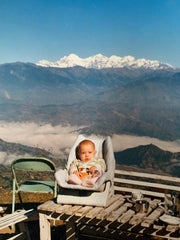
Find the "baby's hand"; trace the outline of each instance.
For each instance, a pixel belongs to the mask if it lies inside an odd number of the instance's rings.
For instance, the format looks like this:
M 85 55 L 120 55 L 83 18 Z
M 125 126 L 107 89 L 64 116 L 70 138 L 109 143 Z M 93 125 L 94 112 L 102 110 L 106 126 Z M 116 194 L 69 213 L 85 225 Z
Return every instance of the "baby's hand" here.
M 73 174 L 74 174 L 80 178 L 81 177 L 81 173 L 79 171 L 75 170 L 74 172 L 73 170 Z
M 98 171 L 97 167 L 93 166 L 89 169 L 89 173 L 93 176 L 92 177 L 98 176 L 96 175 L 99 175 L 99 171 Z

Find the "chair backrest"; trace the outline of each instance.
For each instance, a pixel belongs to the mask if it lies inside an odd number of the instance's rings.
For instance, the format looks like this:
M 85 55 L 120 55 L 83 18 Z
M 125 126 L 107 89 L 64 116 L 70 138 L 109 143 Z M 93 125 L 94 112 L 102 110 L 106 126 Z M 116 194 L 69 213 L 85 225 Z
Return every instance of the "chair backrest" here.
M 15 160 L 12 162 L 11 167 L 13 178 L 13 187 L 12 208 L 12 213 L 14 212 L 15 208 L 15 193 L 20 191 L 31 192 L 42 192 L 47 193 L 52 192 L 54 193 L 54 197 L 56 197 L 57 191 L 57 184 L 54 177 L 54 174 L 56 170 L 55 164 L 50 160 L 46 158 L 42 157 L 24 157 Z M 20 194 L 18 194 L 20 202 L 22 203 L 22 199 Z M 40 178 L 44 180 L 35 180 Z M 46 180 L 43 179 L 46 178 Z
M 40 157 L 23 157 L 25 158 L 20 158 L 13 161 L 11 165 L 12 171 L 14 176 L 15 174 L 15 170 L 19 170 L 36 171 L 40 171 L 55 172 L 56 168 L 54 163 L 50 160 L 46 158 Z
M 76 149 L 79 143 L 85 139 L 90 140 L 93 142 L 94 142 L 95 146 L 97 152 L 95 157 L 98 158 L 102 158 L 105 160 L 106 164 L 107 171 L 112 175 L 112 179 L 114 177 L 115 165 L 115 161 L 113 149 L 112 142 L 110 137 L 104 138 L 90 138 L 83 135 L 79 135 L 76 140 L 74 144 L 71 149 L 68 159 L 67 163 L 66 168 L 69 169 L 71 163 L 76 157 Z

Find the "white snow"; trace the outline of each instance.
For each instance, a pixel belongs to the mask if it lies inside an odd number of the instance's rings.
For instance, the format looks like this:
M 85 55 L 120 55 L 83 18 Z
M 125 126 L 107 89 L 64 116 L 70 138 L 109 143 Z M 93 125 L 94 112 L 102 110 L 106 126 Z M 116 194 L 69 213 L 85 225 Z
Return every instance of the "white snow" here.
M 143 59 L 136 59 L 135 57 L 131 56 L 127 56 L 121 57 L 113 55 L 109 58 L 101 54 L 94 55 L 87 58 L 81 58 L 75 54 L 70 54 L 69 56 L 65 56 L 57 61 L 53 62 L 51 62 L 47 60 L 40 60 L 40 61 L 36 63 L 36 65 L 46 67 L 69 68 L 67 67 L 81 66 L 87 68 L 103 69 L 104 68 L 121 68 L 125 67 L 134 69 L 139 68 L 154 69 L 167 69 L 171 68 L 173 69 L 175 68 L 171 65 L 167 63 L 163 63 L 156 60 L 150 60 L 142 58 Z

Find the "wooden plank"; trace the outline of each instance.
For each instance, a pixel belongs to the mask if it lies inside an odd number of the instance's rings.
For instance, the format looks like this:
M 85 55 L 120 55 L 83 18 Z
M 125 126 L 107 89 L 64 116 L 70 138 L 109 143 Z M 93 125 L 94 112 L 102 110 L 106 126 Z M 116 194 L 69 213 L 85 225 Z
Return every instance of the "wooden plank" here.
M 102 207 L 95 207 L 89 211 L 86 215 L 87 218 L 92 218 L 96 217 L 98 213 L 102 211 L 104 208 Z
M 110 206 L 115 202 L 119 200 L 121 201 L 122 199 L 124 202 L 124 198 L 120 195 L 113 195 L 110 199 L 108 204 L 106 208 L 102 207 L 95 207 L 86 214 L 87 219 L 88 218 L 91 218 L 90 221 L 93 219 L 97 218 L 98 214 L 102 213 L 104 210 Z
M 122 195 L 116 194 L 114 194 L 109 200 L 107 205 L 106 208 L 110 206 L 112 204 L 118 200 L 123 199 L 124 199 Z M 104 208 L 103 207 L 103 209 L 104 209 Z
M 137 214 L 133 216 L 129 223 L 135 226 L 136 225 L 137 225 L 142 222 L 142 221 L 146 215 L 146 213 L 137 213 Z
M 121 217 L 118 218 L 118 222 L 125 223 L 129 221 L 134 214 L 135 216 L 135 211 L 131 209 L 128 210 L 128 211 L 124 213 Z
M 79 212 L 82 207 L 83 206 L 77 205 L 73 206 L 72 206 L 68 208 L 67 207 L 64 211 L 63 209 L 63 212 L 69 215 L 72 215 L 78 212 Z
M 110 206 L 110 205 L 118 199 L 119 199 L 120 196 L 123 198 L 123 196 L 122 196 L 118 194 L 113 194 L 108 200 L 106 207 Z
M 117 210 L 122 204 L 122 200 L 121 202 L 122 198 L 120 197 L 118 198 L 117 198 L 115 202 L 110 205 L 110 206 L 106 208 L 102 211 L 97 214 L 96 218 L 98 219 L 102 219 L 106 217 L 111 214 L 112 211 Z
M 180 183 L 180 178 L 176 177 L 166 176 L 154 174 L 151 174 L 139 172 L 128 171 L 122 170 L 115 170 L 115 174 L 123 175 L 132 176 L 145 178 L 158 180 L 162 180 L 172 182 Z
M 151 227 L 149 226 L 154 223 L 155 219 L 156 221 L 164 212 L 166 210 L 161 207 L 159 207 L 155 209 L 149 216 L 145 218 L 141 224 L 141 226 L 149 228 L 147 227 Z
M 9 214 L 5 216 L 0 218 L 0 229 L 2 229 L 6 227 L 10 226 L 22 221 L 26 220 L 31 214 L 35 214 L 36 210 L 35 212 L 34 209 L 29 209 L 31 210 L 24 210 L 10 214 Z
M 22 216 L 27 212 L 29 211 L 24 210 L 16 212 L 15 212 L 11 214 L 6 215 L 0 218 L 0 224 L 6 222 L 7 222 L 12 219 L 16 219 L 17 217 Z M 33 209 L 29 210 L 30 211 L 33 211 L 31 210 Z
M 127 211 L 128 208 L 132 207 L 132 204 L 130 203 L 126 203 L 123 205 L 122 206 L 123 202 L 121 200 L 119 208 L 115 211 L 112 212 L 107 218 L 108 221 L 114 221 L 120 217 L 123 213 Z
M 170 232 L 174 232 L 180 229 L 180 226 L 174 225 L 167 225 L 166 230 Z
M 114 182 L 119 183 L 123 183 L 132 185 L 141 186 L 141 187 L 143 186 L 153 188 L 166 190 L 170 190 L 180 192 L 180 187 L 169 185 L 162 184 L 156 183 L 152 183 L 144 181 L 133 180 L 127 179 L 118 178 L 114 178 Z
M 51 200 L 48 201 L 38 206 L 38 210 L 47 211 L 47 209 L 51 207 L 52 205 L 53 207 L 55 203 Z
M 47 211 L 61 213 L 61 209 L 65 208 L 63 207 L 68 205 L 64 205 L 57 204 L 53 202 L 53 204 L 48 206 L 47 209 Z M 67 206 L 71 207 L 71 205 L 69 205 Z
M 85 215 L 94 208 L 91 206 L 83 206 L 85 207 L 81 207 L 75 214 L 77 216 L 81 217 Z
M 46 215 L 41 213 L 39 213 L 39 217 L 40 231 L 40 240 L 51 240 L 50 224 L 50 222 L 48 220 Z
M 70 211 L 70 210 L 72 206 L 70 205 L 62 205 L 58 206 L 58 204 L 50 208 L 48 208 L 48 211 L 59 213 L 65 213 L 66 211 Z
M 149 202 L 149 208 L 147 214 L 148 216 L 161 202 L 161 201 L 157 199 L 153 199 L 153 200 Z
M 140 192 L 144 195 L 146 195 L 154 197 L 164 198 L 166 196 L 164 195 L 166 194 L 157 192 L 142 190 L 143 189 L 139 189 L 124 187 L 114 186 L 114 190 L 117 192 L 126 192 L 131 193 L 135 191 L 135 190 L 142 191 Z

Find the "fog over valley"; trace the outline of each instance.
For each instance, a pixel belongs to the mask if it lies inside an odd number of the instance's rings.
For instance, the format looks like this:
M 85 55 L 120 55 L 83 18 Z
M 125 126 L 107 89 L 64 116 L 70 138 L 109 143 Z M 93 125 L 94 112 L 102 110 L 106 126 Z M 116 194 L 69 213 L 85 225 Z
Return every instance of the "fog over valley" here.
M 80 131 L 83 126 L 72 126 L 68 125 L 64 126 L 61 125 L 53 126 L 50 124 L 39 124 L 32 122 L 0 122 L 0 139 L 1 139 L 7 142 L 17 143 L 33 147 L 38 147 L 50 152 L 59 158 L 67 158 L 70 149 L 77 137 Z M 135 136 L 122 134 L 122 135 L 117 134 L 113 134 L 112 136 L 113 147 L 115 152 L 121 151 L 126 149 L 135 147 L 141 145 L 153 144 L 164 150 L 167 150 L 173 152 L 180 152 L 180 141 L 163 141 L 156 138 L 152 138 L 144 136 Z M 5 165 L 10 164 L 12 160 L 21 156 L 14 154 L 9 154 L 5 152 L 1 151 L 0 154 L 0 163 Z M 90 135 L 90 137 L 99 137 L 94 135 Z M 28 157 L 28 153 L 24 155 Z

